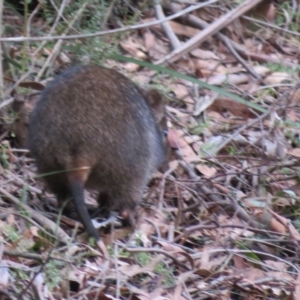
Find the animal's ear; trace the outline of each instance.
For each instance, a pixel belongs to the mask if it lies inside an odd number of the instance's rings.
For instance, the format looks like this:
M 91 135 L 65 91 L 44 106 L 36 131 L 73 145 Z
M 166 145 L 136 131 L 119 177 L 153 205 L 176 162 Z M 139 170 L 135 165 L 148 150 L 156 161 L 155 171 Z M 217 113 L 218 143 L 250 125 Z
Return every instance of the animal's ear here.
M 159 129 L 164 133 L 163 142 L 164 149 L 165 153 L 165 160 L 161 166 L 159 167 L 160 171 L 164 172 L 169 169 L 168 161 L 169 159 L 171 149 L 167 139 L 168 131 L 166 114 L 166 103 L 167 105 L 166 97 L 163 95 L 158 91 L 154 89 L 149 89 L 147 90 L 143 90 L 141 91 L 147 103 L 153 112 L 155 119 Z
M 163 119 L 165 117 L 166 113 L 165 109 L 166 101 L 165 97 L 159 92 L 155 89 L 149 89 L 147 90 L 143 90 L 143 92 L 142 92 L 149 106 L 153 112 L 156 119 L 157 123 L 160 123 Z

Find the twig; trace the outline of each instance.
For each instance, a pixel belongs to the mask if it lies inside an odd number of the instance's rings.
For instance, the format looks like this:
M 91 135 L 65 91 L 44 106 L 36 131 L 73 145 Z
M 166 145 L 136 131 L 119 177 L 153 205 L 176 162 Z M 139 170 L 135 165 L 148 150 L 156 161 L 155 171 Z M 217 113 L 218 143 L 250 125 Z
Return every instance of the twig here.
M 9 176 L 13 178 L 13 179 L 17 181 L 24 186 L 28 187 L 29 190 L 37 194 L 42 194 L 42 191 L 39 189 L 31 186 L 27 183 L 21 178 L 13 172 L 9 171 L 7 172 Z M 8 177 L 4 175 L 6 178 Z
M 50 255 L 51 256 L 41 255 L 37 254 L 28 252 L 23 252 L 7 250 L 3 250 L 3 254 L 12 257 L 20 257 L 28 259 L 35 260 L 42 262 L 49 258 L 55 260 L 64 262 L 68 263 L 72 263 L 72 261 L 66 260 L 65 259 Z
M 194 4 L 195 2 L 195 0 L 190 0 L 192 1 L 186 0 L 172 0 L 173 2 L 183 4 Z
M 215 249 L 210 249 L 210 253 L 221 253 L 226 252 L 241 256 L 247 260 L 251 260 L 249 256 L 243 256 L 240 254 L 254 254 L 266 256 L 275 261 L 279 261 L 287 264 L 290 266 L 298 273 L 300 272 L 300 268 L 297 266 L 284 259 L 272 254 L 266 252 L 254 250 L 233 249 L 223 248 L 217 248 Z M 202 257 L 203 253 L 204 252 L 199 252 L 195 254 L 191 254 L 192 259 L 198 259 Z
M 260 62 L 268 62 L 278 64 L 279 60 L 271 56 L 260 53 L 254 53 L 250 52 L 242 46 L 224 35 L 220 33 L 216 33 L 215 36 L 221 40 L 225 44 L 228 49 L 250 74 L 256 78 L 257 74 L 256 73 L 251 66 L 246 63 L 242 58 L 248 59 L 250 58 L 253 60 Z M 209 26 L 209 24 L 193 15 L 189 15 L 185 16 L 181 16 L 180 19 L 184 22 L 193 26 L 200 29 L 205 28 Z M 269 26 L 270 25 L 275 27 L 279 30 L 283 29 L 278 27 L 278 28 L 274 25 L 267 23 L 262 22 L 252 18 L 243 16 L 243 18 L 251 20 L 254 22 L 257 22 L 263 25 Z M 285 65 L 283 66 L 295 68 L 296 67 L 295 63 L 284 60 L 280 60 L 280 64 Z M 176 11 L 173 4 L 167 4 L 163 6 L 169 8 L 174 14 Z M 300 34 L 290 31 L 291 34 L 300 35 Z M 236 52 L 236 54 L 233 53 L 231 49 L 234 49 Z M 227 44 L 231 44 L 229 49 Z
M 1 109 L 6 106 L 10 104 L 14 101 L 14 98 L 12 97 L 8 99 L 7 99 L 0 104 L 0 109 Z
M 284 225 L 286 229 L 288 229 L 289 232 L 292 238 L 299 244 L 300 238 L 299 234 L 295 228 L 291 223 L 290 221 L 274 212 L 270 209 L 268 207 L 268 212 L 283 225 Z
M 116 243 L 115 242 L 113 247 L 114 251 L 114 262 L 117 282 L 116 285 L 116 299 L 120 299 L 121 282 L 120 274 L 119 271 L 117 258 L 118 256 L 118 244 Z
M 18 299 L 14 297 L 8 292 L 3 289 L 0 289 L 0 296 L 4 296 L 10 300 L 16 300 Z
M 249 127 L 250 127 L 257 123 L 258 122 L 260 122 L 265 118 L 271 113 L 271 106 L 268 110 L 257 118 L 251 121 L 244 125 L 233 133 L 229 138 L 224 141 L 215 149 L 214 148 L 214 153 L 211 155 L 215 155 L 226 146 L 233 140 L 242 132 Z
M 31 74 L 34 67 L 33 64 L 32 64 L 27 72 L 20 77 L 22 78 L 20 78 L 7 90 L 6 91 L 4 94 L 4 98 L 8 97 L 15 88 L 24 80 Z M 11 98 L 13 102 L 14 99 L 15 98 Z M 0 104 L 4 105 L 4 101 L 3 103 Z
M 159 228 L 156 223 L 151 220 L 147 218 L 144 219 L 144 220 L 153 226 L 155 230 L 157 238 L 161 238 L 161 233 Z
M 216 35 L 222 40 L 222 41 L 226 46 L 230 52 L 235 58 L 249 73 L 254 78 L 258 80 L 261 79 L 261 76 L 256 73 L 252 66 L 246 63 L 242 57 L 238 54 L 230 40 L 226 36 L 219 34 Z
M 55 30 L 57 26 L 60 19 L 61 18 L 63 17 L 62 14 L 67 2 L 67 0 L 63 0 L 62 4 L 61 4 L 60 8 L 57 12 L 57 15 L 55 20 L 48 34 L 48 36 L 51 36 Z M 43 41 L 32 55 L 32 57 L 35 57 L 40 50 L 43 49 L 43 48 L 46 43 L 46 41 Z M 51 4 L 57 9 L 54 2 Z
M 63 40 L 61 39 L 59 40 L 58 40 L 56 44 L 53 48 L 51 55 L 49 55 L 45 63 L 37 75 L 35 80 L 38 81 L 43 74 L 47 67 L 54 62 L 59 53 L 59 51 L 63 42 Z M 64 32 L 62 36 L 65 36 L 67 33 L 71 28 L 75 22 L 82 13 L 88 2 L 85 2 L 82 6 L 78 11 L 70 23 L 67 28 Z
M 167 178 L 175 171 L 178 166 L 178 164 L 175 164 L 171 166 L 163 175 L 159 185 L 159 202 L 158 207 L 161 211 L 163 208 L 163 201 L 164 193 L 166 178 Z
M 257 227 L 258 224 L 248 215 L 244 209 L 235 203 L 234 203 L 231 198 L 231 206 L 242 219 L 249 224 L 254 227 Z M 214 202 L 220 202 L 220 198 L 216 196 L 218 195 L 213 194 L 211 190 L 209 188 L 202 184 L 196 183 L 196 187 Z M 192 179 L 196 179 L 198 178 L 195 172 L 191 167 L 190 165 L 185 162 L 181 161 L 180 162 L 181 166 L 187 171 L 189 175 Z M 221 202 L 221 203 L 228 205 L 228 202 L 222 201 Z
M 280 31 L 294 35 L 300 37 L 300 33 L 298 32 L 292 31 L 278 26 L 272 23 L 265 22 L 251 17 L 246 16 L 242 16 L 242 18 L 256 23 L 264 26 L 263 27 L 263 28 L 267 27 L 275 29 L 279 31 Z
M 229 224 L 221 225 L 216 222 L 215 221 L 213 225 L 207 224 L 201 224 L 188 227 L 184 229 L 183 233 L 179 234 L 173 241 L 170 241 L 170 243 L 177 243 L 182 239 L 187 237 L 192 233 L 196 231 L 205 230 L 211 230 L 221 228 L 229 228 L 246 229 L 255 233 L 260 234 L 265 234 L 269 235 L 270 234 L 278 236 L 279 238 L 283 238 L 285 236 L 284 234 L 273 231 L 251 227 L 233 224 Z
M 50 260 L 50 256 L 53 251 L 56 248 L 52 248 L 48 254 L 46 259 L 43 262 L 40 268 L 39 267 L 39 271 L 35 272 L 35 273 L 29 281 L 27 285 L 24 287 L 23 285 L 23 289 L 18 293 L 17 298 L 19 299 L 21 298 L 22 300 L 24 295 L 31 286 L 34 286 L 35 281 L 38 275 L 42 273 L 46 265 Z
M 136 248 L 128 247 L 124 244 L 118 242 L 118 244 L 124 248 L 127 251 L 131 253 L 141 253 L 139 252 L 146 253 L 152 252 L 155 253 L 159 253 L 164 255 L 172 260 L 173 260 L 174 263 L 187 270 L 188 269 L 186 265 L 177 260 L 172 254 L 162 249 L 156 248 Z M 192 259 L 190 259 L 189 258 L 191 265 L 192 269 L 194 268 L 194 264 Z M 176 253 L 181 254 L 187 257 L 187 253 L 183 252 L 178 252 Z M 190 258 L 190 256 L 188 257 Z
M 57 15 L 58 21 L 60 17 L 65 23 L 68 23 L 68 20 L 62 15 L 64 14 L 62 14 L 66 3 L 69 3 L 68 1 L 65 3 L 62 3 L 60 9 L 58 9 L 58 8 L 53 0 L 50 0 L 51 5 L 53 6 L 57 13 Z M 76 30 L 74 31 L 79 32 L 74 28 L 71 29 Z M 57 25 L 53 26 L 55 28 L 56 26 Z
M 12 214 L 17 216 L 25 220 L 29 223 L 36 227 L 42 232 L 43 232 L 48 236 L 55 240 L 56 238 L 56 236 L 52 234 L 48 231 L 42 226 L 31 218 L 26 216 L 26 215 L 20 213 L 15 211 L 16 210 L 12 210 L 0 207 L 0 211 L 5 213 L 8 214 Z
M 166 21 L 175 19 L 185 14 L 193 11 L 213 3 L 218 1 L 216 0 L 210 0 L 210 1 L 196 5 L 193 5 L 173 15 L 169 16 L 162 20 L 157 20 L 152 22 L 125 27 L 112 30 L 95 32 L 95 33 L 64 36 L 58 36 L 36 37 L 21 37 L 23 36 L 16 37 L 12 37 L 0 38 L 0 42 L 14 42 L 37 41 L 49 41 L 60 40 L 60 39 L 64 40 L 77 39 L 94 37 L 114 34 L 117 33 L 149 27 L 157 25 L 162 23 Z
M 215 36 L 219 39 L 225 44 L 228 49 L 236 59 L 255 79 L 259 79 L 260 77 L 255 71 L 251 65 L 247 64 L 243 58 L 237 53 L 239 49 L 236 49 L 236 43 L 235 43 L 224 35 L 220 33 L 216 33 Z M 190 25 L 198 28 L 203 29 L 207 28 L 210 24 L 202 20 L 194 15 L 189 14 L 181 17 L 179 18 L 184 22 L 190 24 Z M 175 4 L 167 4 L 164 6 L 170 9 L 171 9 L 172 13 L 176 13 L 176 9 L 174 5 Z
M 192 38 L 180 47 L 168 55 L 154 63 L 156 64 L 161 64 L 165 62 L 172 63 L 179 59 L 182 55 L 186 54 L 200 45 L 204 41 L 225 27 L 262 1 L 263 0 L 247 0 L 240 5 L 223 16 L 214 22 L 208 27 L 202 31 L 197 34 Z
M 65 243 L 68 243 L 71 239 L 65 232 L 52 221 L 45 217 L 40 214 L 27 205 L 21 202 L 20 200 L 9 193 L 4 189 L 0 186 L 0 193 L 4 195 L 15 204 L 19 206 L 26 211 L 38 222 L 51 230 L 55 235 L 56 233 L 58 238 L 61 242 Z
M 244 289 L 248 287 L 253 287 L 259 285 L 267 285 L 265 284 L 269 282 L 273 284 L 274 284 L 274 281 L 281 285 L 283 284 L 281 283 L 290 284 L 294 289 L 294 282 L 292 282 L 287 279 L 280 277 L 269 276 L 267 277 L 262 278 L 249 282 L 250 281 L 246 282 L 237 283 L 238 288 L 239 287 L 241 287 Z M 279 272 L 281 271 L 277 269 L 276 271 Z
M 30 35 L 31 23 L 33 18 L 37 13 L 40 9 L 41 7 L 41 3 L 37 3 L 39 4 L 36 6 L 34 10 L 30 15 L 27 22 L 25 23 L 27 26 L 26 32 L 29 37 Z M 28 41 L 26 44 L 28 53 L 30 53 L 30 47 Z
M 172 49 L 176 49 L 180 47 L 181 44 L 171 27 L 168 22 L 163 22 L 161 25 L 171 44 L 172 48 Z M 154 0 L 154 6 L 157 19 L 161 20 L 165 19 L 165 16 L 161 6 L 159 2 L 159 0 Z
M 106 26 L 108 19 L 112 12 L 114 6 L 116 2 L 116 0 L 112 0 L 107 10 L 107 11 L 104 16 L 102 21 L 101 22 L 100 29 L 103 30 L 107 27 Z

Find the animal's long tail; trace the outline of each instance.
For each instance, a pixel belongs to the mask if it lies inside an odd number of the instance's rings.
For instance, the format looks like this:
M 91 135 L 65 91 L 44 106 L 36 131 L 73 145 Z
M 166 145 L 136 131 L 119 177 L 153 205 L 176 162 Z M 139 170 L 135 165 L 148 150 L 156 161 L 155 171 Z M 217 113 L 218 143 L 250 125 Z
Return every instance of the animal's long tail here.
M 84 188 L 83 183 L 82 183 L 78 181 L 72 181 L 71 183 L 70 181 L 70 186 L 73 198 L 75 208 L 76 212 L 79 217 L 80 220 L 83 224 L 88 234 L 96 240 L 96 242 L 100 239 L 98 234 L 94 226 L 93 225 L 89 214 L 84 200 Z

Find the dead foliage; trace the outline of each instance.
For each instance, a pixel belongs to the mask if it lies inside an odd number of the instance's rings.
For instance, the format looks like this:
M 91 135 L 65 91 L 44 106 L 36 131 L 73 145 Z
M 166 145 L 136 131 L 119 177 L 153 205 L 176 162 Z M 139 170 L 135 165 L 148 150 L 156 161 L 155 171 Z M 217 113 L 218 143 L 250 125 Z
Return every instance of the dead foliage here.
M 1 272 L 0 289 L 1 299 L 223 299 L 300 299 L 300 285 L 299 184 L 300 128 L 298 68 L 299 64 L 298 15 L 299 3 L 295 1 L 250 1 L 241 2 L 213 1 L 167 22 L 123 33 L 118 43 L 119 50 L 126 56 L 161 64 L 242 97 L 245 101 L 239 102 L 228 94 L 215 90 L 205 89 L 189 81 L 145 68 L 131 62 L 121 63 L 111 59 L 105 59 L 105 65 L 119 70 L 143 86 L 153 85 L 168 97 L 168 140 L 172 148 L 168 171 L 163 174 L 158 173 L 150 183 L 141 205 L 138 224 L 134 232 L 123 228 L 103 228 L 99 231 L 110 255 L 109 262 L 88 242 L 84 234 L 76 234 L 83 229 L 79 223 L 51 210 L 56 202 L 36 177 L 34 164 L 25 149 L 28 114 L 36 101 L 37 93 L 51 79 L 50 75 L 74 63 L 71 51 L 63 49 L 62 45 L 84 45 L 84 39 L 55 40 L 55 46 L 41 42 L 24 45 L 4 43 L 5 53 L 11 60 L 18 61 L 24 48 L 32 63 L 28 72 L 21 77 L 13 78 L 12 73 L 4 65 L 5 101 L 1 104 L 0 191 L 1 196 L 0 245 Z M 143 9 L 143 16 L 137 19 L 136 23 L 143 25 L 201 4 L 195 1 L 166 1 L 153 7 L 132 1 L 128 7 L 134 11 Z M 102 30 L 114 30 L 120 25 L 114 18 L 123 17 L 119 1 L 111 1 Z M 29 28 L 40 26 L 45 35 L 55 36 L 38 12 L 40 8 L 31 12 Z M 6 7 L 4 11 L 2 24 L 22 25 L 23 20 Z M 64 31 L 60 31 L 62 38 L 71 34 L 81 34 L 72 29 L 75 17 Z M 95 205 L 93 194 L 86 192 L 87 205 Z M 102 39 L 107 43 L 115 42 L 110 34 Z M 35 31 L 30 31 L 27 36 L 40 37 Z M 85 3 L 84 8 L 93 11 L 93 6 Z M 3 37 L 15 37 L 6 33 Z

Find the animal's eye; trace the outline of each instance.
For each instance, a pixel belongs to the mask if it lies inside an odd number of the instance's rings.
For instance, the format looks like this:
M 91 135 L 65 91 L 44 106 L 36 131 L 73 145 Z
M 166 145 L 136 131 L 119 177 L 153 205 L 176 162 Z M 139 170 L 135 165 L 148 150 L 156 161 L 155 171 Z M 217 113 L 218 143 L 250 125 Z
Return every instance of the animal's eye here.
M 163 133 L 166 138 L 168 134 L 168 130 L 163 130 Z

